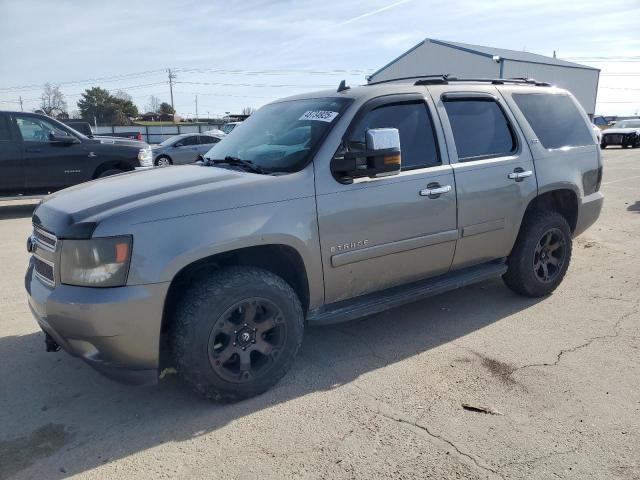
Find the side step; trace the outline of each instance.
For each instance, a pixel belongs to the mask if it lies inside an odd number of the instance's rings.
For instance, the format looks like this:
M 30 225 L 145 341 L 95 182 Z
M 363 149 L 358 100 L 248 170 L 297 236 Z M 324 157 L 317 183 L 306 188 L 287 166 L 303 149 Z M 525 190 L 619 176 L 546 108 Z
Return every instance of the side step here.
M 307 319 L 309 323 L 316 325 L 339 323 L 379 313 L 389 309 L 472 284 L 502 276 L 507 270 L 506 264 L 501 260 L 470 267 L 435 277 L 405 285 L 393 287 L 385 290 L 330 304 L 309 313 Z

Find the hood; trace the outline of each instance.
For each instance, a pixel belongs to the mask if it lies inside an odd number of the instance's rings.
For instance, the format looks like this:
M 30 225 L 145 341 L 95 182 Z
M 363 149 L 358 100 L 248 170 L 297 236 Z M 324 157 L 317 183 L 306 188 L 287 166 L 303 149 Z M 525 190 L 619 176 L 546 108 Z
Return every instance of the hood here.
M 151 169 L 146 171 L 134 171 L 84 183 L 47 196 L 35 210 L 33 216 L 33 223 L 61 238 L 89 238 L 100 221 L 118 215 L 132 214 L 133 222 L 151 222 L 155 220 L 285 200 L 303 195 L 303 189 L 283 187 L 282 182 L 295 183 L 285 178 L 296 175 L 275 176 L 255 174 L 215 167 L 207 167 L 196 165 L 185 165 Z
M 612 134 L 627 134 L 637 132 L 635 133 L 640 133 L 640 128 L 609 128 L 603 131 L 603 135 Z

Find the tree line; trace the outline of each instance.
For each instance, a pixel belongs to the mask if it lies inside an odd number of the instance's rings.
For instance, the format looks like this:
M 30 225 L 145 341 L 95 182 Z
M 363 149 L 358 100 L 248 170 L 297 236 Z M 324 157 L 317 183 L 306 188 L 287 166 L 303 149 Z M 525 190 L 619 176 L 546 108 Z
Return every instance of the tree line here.
M 81 95 L 77 103 L 78 112 L 77 116 L 91 123 L 126 125 L 139 116 L 138 108 L 133 101 L 132 97 L 122 90 L 118 90 L 113 94 L 101 87 L 93 87 L 85 90 Z M 45 84 L 39 108 L 46 115 L 60 119 L 66 119 L 70 118 L 68 107 L 63 94 L 58 85 Z M 151 95 L 147 109 L 148 113 L 167 114 L 175 114 L 175 111 L 169 103 L 160 101 L 157 97 Z

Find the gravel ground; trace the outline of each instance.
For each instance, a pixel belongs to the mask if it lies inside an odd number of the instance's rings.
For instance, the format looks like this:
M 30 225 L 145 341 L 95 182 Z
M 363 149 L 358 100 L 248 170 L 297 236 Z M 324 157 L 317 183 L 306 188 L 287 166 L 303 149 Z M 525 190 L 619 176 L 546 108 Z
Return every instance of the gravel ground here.
M 0 293 L 0 478 L 117 478 L 138 479 L 175 477 L 220 478 L 417 478 L 638 479 L 640 474 L 640 150 L 609 149 L 604 151 L 606 204 L 599 222 L 575 242 L 574 255 L 566 280 L 552 297 L 534 300 L 516 296 L 499 281 L 490 281 L 352 323 L 308 330 L 300 356 L 291 372 L 275 389 L 255 399 L 232 405 L 209 404 L 187 391 L 173 378 L 151 389 L 127 387 L 106 380 L 82 362 L 63 353 L 45 353 L 43 337 L 27 308 L 22 278 L 28 258 L 25 247 L 33 204 L 0 203 Z M 490 407 L 495 415 L 468 411 L 461 404 Z

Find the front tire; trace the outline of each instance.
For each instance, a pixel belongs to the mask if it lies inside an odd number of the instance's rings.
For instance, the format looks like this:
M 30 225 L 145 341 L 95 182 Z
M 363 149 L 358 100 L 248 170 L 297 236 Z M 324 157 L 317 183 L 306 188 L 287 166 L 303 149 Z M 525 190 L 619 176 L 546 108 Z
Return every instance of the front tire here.
M 164 156 L 159 156 L 154 162 L 156 166 L 168 166 L 173 164 L 173 163 L 170 157 L 166 156 L 162 155 Z
M 247 267 L 230 267 L 217 271 L 190 287 L 182 297 L 175 319 L 173 338 L 173 351 L 178 374 L 187 385 L 208 399 L 216 401 L 239 401 L 262 393 L 277 383 L 291 367 L 302 341 L 304 325 L 303 309 L 295 292 L 282 278 L 265 270 Z
M 608 144 L 602 143 L 601 142 L 600 147 L 602 150 L 606 149 L 607 145 Z
M 110 169 L 100 173 L 96 178 L 102 178 L 110 176 L 120 174 L 125 172 L 123 170 L 115 169 Z
M 507 286 L 517 293 L 531 297 L 539 297 L 552 293 L 562 281 L 570 263 L 572 248 L 572 242 L 571 231 L 567 221 L 559 212 L 546 212 L 538 211 L 530 213 L 525 220 L 517 239 L 516 244 L 508 258 L 508 271 L 502 276 Z

